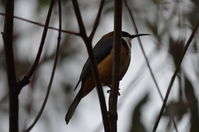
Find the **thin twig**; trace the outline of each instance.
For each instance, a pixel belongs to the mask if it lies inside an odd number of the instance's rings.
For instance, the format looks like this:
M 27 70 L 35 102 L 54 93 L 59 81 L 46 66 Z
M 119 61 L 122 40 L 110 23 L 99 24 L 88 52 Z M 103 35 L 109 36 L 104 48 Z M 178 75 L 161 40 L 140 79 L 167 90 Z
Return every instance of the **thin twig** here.
M 139 44 L 144 57 L 148 68 L 149 70 L 155 85 L 159 94 L 161 98 L 162 100 L 163 98 L 163 97 L 160 90 L 159 86 L 153 72 L 148 59 L 142 43 L 140 37 L 137 37 L 138 39 Z M 133 16 L 132 12 L 129 7 L 126 0 L 124 0 L 125 5 L 127 8 L 131 18 L 133 25 L 133 26 L 135 30 L 136 34 L 138 34 L 138 30 Z
M 102 15 L 102 10 L 104 6 L 104 0 L 101 0 L 98 12 L 96 17 L 92 31 L 89 37 L 91 40 L 91 42 L 93 38 L 97 28 L 99 24 L 101 13 Z
M 47 28 L 50 22 L 50 20 L 54 4 L 54 0 L 51 0 L 51 2 L 47 16 L 47 18 L 45 24 L 45 25 L 42 36 L 39 49 L 34 63 L 32 67 L 31 68 L 31 69 L 27 75 L 28 78 L 30 78 L 36 69 L 40 59 L 43 48 L 47 34 L 48 30 L 48 28 Z
M 56 52 L 55 61 L 54 59 L 54 64 L 50 79 L 47 90 L 45 98 L 41 108 L 38 114 L 33 122 L 25 131 L 25 132 L 29 132 L 35 125 L 38 121 L 41 116 L 42 113 L 44 109 L 47 102 L 50 91 L 52 84 L 54 76 L 57 63 L 59 48 L 60 43 L 60 39 L 58 39 Z M 48 14 L 50 14 L 47 16 L 50 17 L 50 15 L 52 12 L 52 11 L 54 4 L 54 0 L 52 0 L 50 4 L 49 10 Z M 60 34 L 60 30 L 59 33 L 58 38 L 61 36 L 59 36 Z M 49 17 L 48 21 L 51 19 Z
M 45 25 L 38 22 L 37 22 L 27 19 L 17 16 L 10 16 L 18 20 L 24 21 L 41 27 L 46 27 Z M 73 35 L 80 36 L 80 34 L 72 31 L 65 30 L 61 30 L 61 32 L 66 33 Z M 52 30 L 59 31 L 59 29 L 54 27 L 48 26 L 47 25 L 47 28 Z M 5 16 L 5 13 L 0 12 L 0 15 Z
M 100 105 L 102 116 L 104 128 L 105 132 L 110 132 L 110 129 L 108 121 L 107 110 L 104 94 L 102 88 L 100 81 L 99 74 L 97 67 L 97 64 L 94 55 L 92 47 L 92 38 L 90 38 L 86 35 L 86 31 L 84 25 L 81 15 L 78 3 L 77 4 L 77 0 L 72 0 L 73 6 L 74 6 L 74 10 L 76 15 L 79 26 L 80 34 L 87 48 L 88 54 L 91 61 L 91 68 L 94 79 L 96 84 L 98 96 L 99 98 Z
M 199 26 L 199 21 L 198 21 L 189 38 L 186 44 L 185 45 L 182 55 L 176 67 L 176 68 L 175 72 L 174 72 L 169 84 L 169 86 L 168 86 L 165 98 L 161 108 L 160 112 L 156 121 L 153 128 L 153 132 L 156 132 L 156 130 L 158 126 L 160 120 L 163 114 L 164 110 L 166 107 L 166 105 L 170 92 L 174 82 L 179 70 L 180 70 L 181 64 L 184 58 L 189 46 L 190 46 L 191 43 L 197 30 Z
M 72 1 L 74 8 L 75 12 L 79 27 L 80 33 L 81 36 L 87 38 L 87 36 L 84 24 L 82 18 L 79 7 L 77 0 L 72 0 Z
M 157 90 L 160 97 L 162 101 L 164 100 L 163 96 L 160 90 L 160 88 L 154 74 L 152 69 L 151 67 L 145 51 L 142 43 L 140 37 L 138 37 L 138 41 L 142 52 L 146 62 L 148 68 L 150 72 L 152 78 Z M 129 6 L 128 5 L 127 0 L 124 0 L 125 6 L 126 6 L 131 18 L 134 28 L 136 32 L 136 34 L 138 34 L 138 30 L 136 25 L 135 20 Z M 174 127 L 176 131 L 177 132 L 178 132 L 178 129 L 175 121 L 173 117 L 170 117 L 174 126 Z
M 59 27 L 58 38 L 57 42 L 56 53 L 53 67 L 49 83 L 47 90 L 47 91 L 44 101 L 40 110 L 34 121 L 30 126 L 29 128 L 25 130 L 25 132 L 29 132 L 34 126 L 38 121 L 41 116 L 41 114 L 42 114 L 47 102 L 51 88 L 54 77 L 57 64 L 58 60 L 59 52 L 60 43 L 61 39 L 61 33 L 62 23 L 61 4 L 61 0 L 58 0 L 59 17 Z M 52 4 L 55 4 L 52 2 L 51 0 Z
M 112 78 L 112 85 L 109 100 L 109 104 L 110 122 L 111 132 L 117 132 L 117 118 L 118 120 L 117 109 L 118 96 L 119 86 L 119 75 L 120 71 L 119 67 L 120 63 L 120 52 L 121 44 L 120 46 L 121 40 L 121 36 L 122 18 L 122 0 L 114 0 L 114 24 L 113 49 L 113 61 Z
M 39 63 L 40 59 L 43 49 L 44 45 L 48 30 L 48 28 L 47 28 L 50 22 L 50 20 L 54 4 L 54 1 L 56 0 L 51 0 L 50 6 L 48 12 L 44 28 L 40 44 L 37 54 L 36 58 L 33 65 L 32 66 L 30 70 L 26 76 L 24 76 L 24 77 L 18 84 L 18 95 L 23 87 L 24 86 L 30 82 L 29 80 L 35 71 Z
M 9 131 L 12 132 L 18 132 L 18 117 L 19 103 L 17 91 L 17 86 L 16 73 L 14 60 L 13 47 L 13 18 L 8 16 L 14 14 L 14 0 L 7 0 L 6 2 L 5 11 L 6 13 L 4 23 L 4 33 L 2 33 L 4 44 L 5 56 L 7 72 L 7 76 L 9 89 Z

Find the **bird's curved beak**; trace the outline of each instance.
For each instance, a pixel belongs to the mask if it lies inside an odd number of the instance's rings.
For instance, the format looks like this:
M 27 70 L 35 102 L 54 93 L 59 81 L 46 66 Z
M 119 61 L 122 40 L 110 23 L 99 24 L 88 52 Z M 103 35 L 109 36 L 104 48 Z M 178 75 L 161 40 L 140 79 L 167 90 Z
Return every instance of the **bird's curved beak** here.
M 135 35 L 131 35 L 131 37 L 132 39 L 140 36 L 150 35 L 152 34 L 137 34 Z

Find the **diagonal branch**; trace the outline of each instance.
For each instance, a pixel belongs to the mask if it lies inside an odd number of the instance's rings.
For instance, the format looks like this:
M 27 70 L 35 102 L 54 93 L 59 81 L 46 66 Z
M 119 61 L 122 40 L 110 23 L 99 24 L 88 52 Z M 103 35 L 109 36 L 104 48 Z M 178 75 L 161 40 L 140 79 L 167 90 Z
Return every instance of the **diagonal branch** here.
M 81 36 L 87 38 L 85 27 L 83 22 L 79 7 L 77 0 L 72 0 L 72 1 L 74 8 L 77 19 L 79 26 L 79 28 Z
M 44 28 L 41 40 L 39 49 L 38 50 L 38 51 L 35 61 L 27 75 L 25 76 L 24 77 L 18 84 L 18 95 L 23 87 L 24 86 L 30 82 L 30 80 L 29 80 L 35 71 L 39 63 L 39 62 L 42 52 L 45 41 L 47 35 L 48 27 L 50 20 L 54 4 L 54 1 L 56 0 L 51 0 L 51 2 L 48 12 Z
M 78 3 L 77 4 L 77 0 L 72 0 L 72 1 L 74 8 L 78 23 L 79 24 L 80 34 L 87 48 L 88 54 L 91 61 L 91 68 L 94 79 L 96 84 L 98 96 L 99 98 L 100 105 L 102 116 L 104 128 L 105 132 L 110 132 L 110 129 L 108 121 L 107 110 L 104 94 L 102 88 L 100 81 L 99 74 L 97 67 L 97 63 L 95 59 L 92 47 L 92 41 L 91 43 L 92 38 L 90 38 L 86 35 L 86 31 L 84 25 L 81 15 Z
M 53 67 L 50 79 L 48 86 L 46 95 L 44 101 L 40 110 L 38 114 L 33 122 L 25 131 L 25 132 L 29 132 L 35 125 L 38 121 L 41 116 L 41 114 L 42 114 L 47 102 L 51 88 L 54 77 L 57 64 L 58 60 L 59 52 L 60 43 L 61 39 L 61 34 L 62 24 L 62 20 L 61 5 L 61 0 L 58 0 L 58 4 L 59 16 L 59 27 L 58 38 L 57 42 L 56 53 Z M 51 2 L 53 3 L 52 0 Z
M 18 20 L 19 20 L 33 24 L 41 27 L 45 27 L 45 25 L 38 22 L 37 22 L 27 19 L 17 16 L 11 16 L 10 14 L 10 17 L 12 17 Z M 80 34 L 72 31 L 65 30 L 61 30 L 61 32 L 66 33 L 73 35 L 80 36 Z M 58 31 L 60 30 L 56 28 L 51 26 L 47 26 L 47 28 L 53 30 Z M 5 13 L 0 12 L 0 15 L 5 16 Z
M 160 90 L 159 86 L 153 72 L 148 59 L 142 43 L 140 37 L 137 37 L 138 39 L 139 44 L 144 57 L 148 68 L 150 72 L 152 78 L 159 94 L 161 98 L 162 100 L 163 98 L 163 97 Z M 133 25 L 133 26 L 135 30 L 136 34 L 138 34 L 138 30 L 136 24 L 132 13 L 128 5 L 126 0 L 124 0 L 125 6 L 126 6 L 131 18 Z
M 147 66 L 150 72 L 151 76 L 153 80 L 159 95 L 160 96 L 162 101 L 164 100 L 163 96 L 160 90 L 160 88 L 154 74 L 152 69 L 151 67 L 145 51 L 142 43 L 140 37 L 138 37 L 138 41 L 142 52 L 144 56 Z M 138 33 L 138 31 L 134 18 L 129 6 L 128 5 L 127 0 L 124 0 L 125 6 L 126 6 L 131 18 L 134 28 L 136 32 L 137 35 Z M 175 121 L 173 117 L 171 117 L 172 122 L 176 131 L 177 132 L 178 132 L 178 129 Z
M 180 69 L 181 65 L 182 62 L 188 49 L 188 48 L 190 45 L 199 26 L 199 21 L 198 21 L 189 38 L 186 44 L 185 45 L 182 55 L 179 61 L 177 67 L 176 65 L 176 69 L 175 72 L 174 72 L 169 84 L 166 94 L 165 99 L 164 97 L 164 101 L 161 108 L 160 112 L 156 121 L 153 128 L 153 132 L 156 132 L 156 130 L 158 126 L 160 120 L 163 114 L 164 110 L 166 107 L 166 105 L 170 92 L 176 77 Z

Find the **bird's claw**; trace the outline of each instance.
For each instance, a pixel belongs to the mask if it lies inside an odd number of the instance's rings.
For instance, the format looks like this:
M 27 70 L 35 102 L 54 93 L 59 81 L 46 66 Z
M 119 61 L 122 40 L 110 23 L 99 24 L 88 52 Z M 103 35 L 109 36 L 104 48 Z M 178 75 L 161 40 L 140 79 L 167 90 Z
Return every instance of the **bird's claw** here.
M 110 93 L 111 92 L 111 88 L 110 90 L 107 90 L 107 93 Z M 120 93 L 119 90 L 121 89 L 118 89 L 118 94 L 120 97 Z

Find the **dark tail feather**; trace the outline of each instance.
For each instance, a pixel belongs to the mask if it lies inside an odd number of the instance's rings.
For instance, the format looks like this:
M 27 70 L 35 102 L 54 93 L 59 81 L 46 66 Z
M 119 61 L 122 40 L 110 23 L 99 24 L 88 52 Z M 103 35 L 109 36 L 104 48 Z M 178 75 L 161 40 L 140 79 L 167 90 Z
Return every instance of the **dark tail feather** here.
M 82 97 L 81 95 L 81 91 L 79 91 L 79 92 L 76 96 L 69 109 L 65 117 L 66 124 L 68 124 L 74 112 Z

